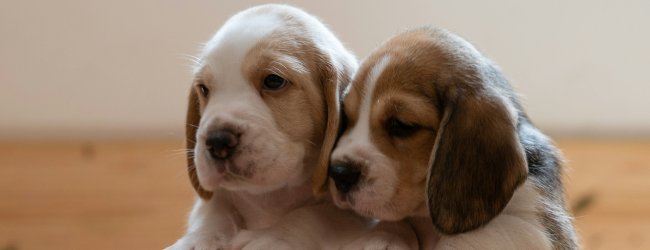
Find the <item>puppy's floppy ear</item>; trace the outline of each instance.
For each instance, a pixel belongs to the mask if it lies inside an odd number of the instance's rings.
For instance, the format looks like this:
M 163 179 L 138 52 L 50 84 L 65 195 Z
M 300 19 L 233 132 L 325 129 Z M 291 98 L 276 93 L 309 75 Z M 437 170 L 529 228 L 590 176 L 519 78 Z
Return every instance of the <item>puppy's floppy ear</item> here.
M 487 223 L 501 212 L 510 200 L 515 190 L 526 178 L 528 169 L 523 148 L 518 141 L 516 119 L 509 111 L 510 104 L 493 89 L 488 86 L 481 86 L 476 89 L 461 89 L 453 84 L 438 91 L 440 109 L 444 111 L 429 162 L 430 166 L 427 184 L 427 200 L 432 221 L 439 231 L 448 234 L 460 233 L 475 229 Z
M 314 171 L 312 178 L 312 188 L 315 195 L 319 196 L 326 191 L 327 187 L 328 173 L 328 169 L 330 160 L 330 156 L 337 140 L 340 124 L 341 98 L 344 90 L 350 82 L 353 71 L 352 66 L 342 63 L 342 69 L 338 69 L 326 56 L 320 56 L 321 62 L 318 63 L 320 74 L 320 78 L 326 106 L 326 129 L 324 136 L 318 163 Z
M 185 124 L 186 133 L 187 165 L 189 177 L 192 184 L 197 193 L 202 199 L 207 200 L 212 196 L 212 192 L 207 191 L 203 189 L 200 185 L 196 171 L 196 168 L 194 164 L 194 150 L 196 142 L 196 135 L 201 117 L 200 113 L 198 97 L 196 91 L 190 90 L 189 100 L 187 112 L 186 117 L 186 126 Z

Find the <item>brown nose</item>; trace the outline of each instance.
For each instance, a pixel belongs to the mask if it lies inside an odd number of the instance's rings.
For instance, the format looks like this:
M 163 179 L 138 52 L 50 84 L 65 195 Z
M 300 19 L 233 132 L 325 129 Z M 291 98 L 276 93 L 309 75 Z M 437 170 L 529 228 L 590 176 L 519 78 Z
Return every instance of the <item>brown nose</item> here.
M 238 136 L 229 130 L 215 130 L 217 131 L 210 132 L 206 140 L 206 145 L 211 156 L 216 159 L 226 159 L 230 157 L 233 153 L 238 144 Z

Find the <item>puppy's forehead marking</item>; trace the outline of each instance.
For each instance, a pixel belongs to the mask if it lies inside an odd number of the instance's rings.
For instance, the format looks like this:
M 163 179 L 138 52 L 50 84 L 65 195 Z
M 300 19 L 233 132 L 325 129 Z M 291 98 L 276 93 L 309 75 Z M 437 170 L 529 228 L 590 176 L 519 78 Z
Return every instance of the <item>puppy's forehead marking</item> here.
M 238 14 L 229 19 L 224 25 L 211 39 L 204 47 L 202 53 L 202 59 L 199 66 L 198 64 L 194 71 L 199 71 L 204 67 L 208 67 L 213 76 L 219 77 L 228 76 L 241 76 L 240 68 L 248 52 L 267 36 L 271 34 L 283 26 L 284 20 L 277 13 L 269 12 L 263 12 L 250 10 Z M 223 81 L 234 80 L 236 79 L 218 79 Z
M 210 101 L 203 112 L 199 127 L 202 132 L 207 123 L 213 122 L 213 118 L 218 114 L 223 117 L 230 115 L 230 112 L 243 105 L 255 105 L 259 109 L 265 109 L 260 100 L 255 99 L 255 88 L 248 83 L 242 71 L 242 67 L 249 52 L 263 40 L 283 27 L 285 22 L 277 12 L 254 8 L 239 13 L 229 19 L 211 39 L 205 45 L 201 53 L 201 60 L 195 68 L 195 75 L 201 75 L 211 77 L 203 80 L 212 90 L 209 98 L 217 102 Z M 243 103 L 239 100 L 250 100 Z M 225 106 L 227 104 L 238 104 Z
M 364 89 L 362 93 L 362 100 L 360 107 L 359 115 L 356 126 L 353 129 L 350 134 L 352 141 L 365 142 L 363 143 L 371 144 L 370 139 L 370 116 L 372 104 L 372 98 L 377 82 L 387 66 L 390 62 L 391 58 L 389 55 L 385 55 L 380 58 L 370 71 L 370 72 L 364 85 Z

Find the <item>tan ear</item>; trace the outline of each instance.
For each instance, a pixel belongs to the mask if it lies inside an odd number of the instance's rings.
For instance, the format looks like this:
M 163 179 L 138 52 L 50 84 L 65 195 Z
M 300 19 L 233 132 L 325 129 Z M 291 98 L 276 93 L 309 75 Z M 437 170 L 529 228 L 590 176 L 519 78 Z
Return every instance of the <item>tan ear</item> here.
M 195 90 L 190 90 L 185 129 L 186 130 L 187 167 L 190 180 L 193 186 L 197 193 L 202 199 L 207 200 L 212 196 L 212 192 L 207 191 L 203 189 L 200 185 L 196 171 L 196 168 L 194 164 L 194 150 L 196 142 L 196 134 L 201 117 L 200 115 L 199 102 L 197 94 Z
M 340 123 L 340 115 L 341 99 L 342 93 L 349 83 L 351 79 L 352 69 L 346 68 L 341 71 L 336 68 L 331 62 L 323 62 L 319 64 L 320 70 L 320 79 L 322 86 L 327 112 L 326 127 L 319 157 L 318 164 L 314 170 L 312 178 L 312 188 L 315 195 L 320 196 L 327 190 L 328 170 L 330 160 L 330 156 L 337 140 Z
M 508 104 L 488 88 L 476 90 L 462 90 L 452 86 L 442 91 L 439 104 L 444 111 L 431 155 L 429 173 L 427 183 L 427 200 L 432 221 L 439 231 L 448 234 L 456 234 L 475 229 L 487 223 L 501 212 L 510 200 L 515 190 L 526 178 L 528 170 L 524 151 L 517 137 L 516 119 L 508 110 Z

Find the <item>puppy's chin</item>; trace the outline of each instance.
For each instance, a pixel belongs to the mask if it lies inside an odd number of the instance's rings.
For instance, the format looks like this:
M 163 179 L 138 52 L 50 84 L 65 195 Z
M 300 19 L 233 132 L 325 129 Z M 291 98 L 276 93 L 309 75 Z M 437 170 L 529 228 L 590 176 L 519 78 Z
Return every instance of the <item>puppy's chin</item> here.
M 398 221 L 410 216 L 418 215 L 422 213 L 422 208 L 427 208 L 423 202 L 400 199 L 403 197 L 387 197 L 390 199 L 384 199 L 384 197 L 377 197 L 372 190 L 372 187 L 359 187 L 345 194 L 340 193 L 330 181 L 330 190 L 333 195 L 333 201 L 336 206 L 343 209 L 349 209 L 362 216 L 375 219 L 390 221 Z M 377 189 L 381 189 L 379 186 Z
M 363 201 L 359 201 L 351 200 L 352 205 L 353 203 L 352 209 L 357 213 L 363 216 L 376 219 L 390 221 L 398 221 L 403 219 L 411 215 L 413 211 L 409 211 L 400 204 L 394 202 L 390 202 L 382 204 L 369 204 Z
M 232 159 L 224 160 L 216 160 L 211 158 L 208 153 L 197 153 L 195 159 L 195 164 L 200 185 L 207 191 L 214 191 L 220 188 L 232 191 L 243 191 L 256 194 L 273 191 L 281 188 L 288 187 L 298 186 L 306 182 L 309 178 L 309 174 L 303 168 L 304 149 L 297 147 L 291 149 L 295 154 L 277 154 L 277 156 L 269 158 L 265 157 L 258 158 L 265 153 L 258 153 L 246 154 L 247 150 L 235 153 Z M 201 147 L 197 147 L 197 152 L 207 152 Z M 252 150 L 254 153 L 258 150 Z
M 264 177 L 253 176 L 247 177 L 236 174 L 227 169 L 221 173 L 217 171 L 218 167 L 212 166 L 201 167 L 198 164 L 197 169 L 197 173 L 199 178 L 199 182 L 203 189 L 210 191 L 214 191 L 220 188 L 231 191 L 242 191 L 254 194 L 264 193 L 274 191 L 283 188 L 297 186 L 305 182 L 308 178 L 304 175 L 290 176 L 278 181 L 268 180 L 260 181 L 260 179 L 264 179 Z
M 271 192 L 288 186 L 288 183 L 280 183 L 276 185 L 258 185 L 254 183 L 249 182 L 245 180 L 234 180 L 230 181 L 223 181 L 220 186 L 222 188 L 231 191 L 238 192 L 240 191 L 252 194 L 259 194 Z

